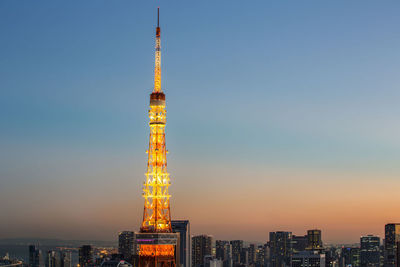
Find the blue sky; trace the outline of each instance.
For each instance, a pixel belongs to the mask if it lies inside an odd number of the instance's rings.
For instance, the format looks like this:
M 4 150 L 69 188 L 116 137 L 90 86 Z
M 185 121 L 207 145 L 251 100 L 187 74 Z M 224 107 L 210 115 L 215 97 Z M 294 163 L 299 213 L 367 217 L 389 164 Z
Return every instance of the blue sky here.
M 313 197 L 305 190 L 303 195 L 299 193 L 304 187 L 315 184 L 317 191 L 330 192 L 327 201 L 335 212 L 343 195 L 356 194 L 347 201 L 370 199 L 375 189 L 388 196 L 384 188 L 398 188 L 400 145 L 399 107 L 400 59 L 399 2 L 395 1 L 115 1 L 92 0 L 84 1 L 4 1 L 0 1 L 0 170 L 0 189 L 1 211 L 8 218 L 0 224 L 0 237 L 35 236 L 113 239 L 117 230 L 138 228 L 143 204 L 140 187 L 144 177 L 149 131 L 147 121 L 148 98 L 153 86 L 154 40 L 157 5 L 161 10 L 162 48 L 162 86 L 167 98 L 167 141 L 175 217 L 191 219 L 194 233 L 211 233 L 217 237 L 264 240 L 272 230 L 302 231 L 310 227 L 321 227 L 330 241 L 354 241 L 362 234 L 381 234 L 386 220 L 400 220 L 388 211 L 371 219 L 361 200 L 358 218 L 348 218 L 346 224 L 333 227 L 325 215 L 314 210 L 303 210 L 313 220 L 298 222 L 291 202 L 282 204 L 281 210 L 269 210 L 255 219 L 251 213 L 243 217 L 254 218 L 234 223 L 235 216 L 221 199 L 235 198 L 237 209 L 247 210 L 249 205 L 258 201 L 253 191 L 258 190 L 266 206 L 286 194 L 303 199 L 299 206 L 309 207 Z M 387 198 L 377 198 L 377 205 L 395 205 L 400 200 L 397 194 Z M 257 228 L 249 234 L 244 226 L 258 221 Z M 360 220 L 372 221 L 359 229 Z M 224 224 L 231 224 L 230 232 L 224 232 Z M 353 192 L 359 189 L 365 190 L 363 196 Z M 274 187 L 282 194 L 274 196 Z M 92 230 L 94 224 L 101 230 Z

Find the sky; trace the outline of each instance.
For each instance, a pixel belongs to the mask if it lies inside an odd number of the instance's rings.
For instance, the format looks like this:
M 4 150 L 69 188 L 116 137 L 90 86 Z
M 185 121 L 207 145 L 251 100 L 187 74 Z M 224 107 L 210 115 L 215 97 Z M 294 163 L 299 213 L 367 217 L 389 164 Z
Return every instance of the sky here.
M 156 10 L 159 5 L 162 46 L 162 85 L 167 101 L 167 127 L 168 169 L 171 174 L 171 210 L 173 219 L 190 219 L 192 234 L 211 234 L 217 239 L 238 239 L 266 242 L 270 231 L 291 231 L 298 236 L 313 228 L 322 229 L 323 241 L 331 243 L 356 243 L 362 235 L 373 234 L 384 237 L 384 223 L 400 222 L 400 129 L 399 118 L 400 52 L 400 1 L 316 1 L 210 1 L 144 1 L 122 0 L 21 1 L 1 0 L 0 8 L 0 238 L 29 237 L 105 240 L 116 240 L 119 230 L 139 230 L 143 212 L 142 185 L 145 177 L 149 129 L 148 124 L 148 105 L 153 83 Z

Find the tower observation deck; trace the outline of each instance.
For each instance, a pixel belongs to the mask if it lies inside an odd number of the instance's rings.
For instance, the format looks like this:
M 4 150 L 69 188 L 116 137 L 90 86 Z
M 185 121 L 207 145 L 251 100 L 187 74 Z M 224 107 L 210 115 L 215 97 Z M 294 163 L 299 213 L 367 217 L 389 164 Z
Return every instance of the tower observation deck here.
M 136 237 L 136 241 L 139 246 L 139 267 L 175 267 L 175 248 L 177 241 L 177 235 L 172 233 L 170 207 L 170 196 L 168 190 L 170 183 L 170 179 L 167 168 L 165 136 L 166 116 L 165 94 L 161 90 L 161 30 L 159 26 L 159 10 L 158 8 L 156 35 L 154 83 L 154 88 L 150 96 L 149 118 L 150 132 L 147 169 L 145 181 L 143 185 L 144 208 L 142 224 L 140 230 Z

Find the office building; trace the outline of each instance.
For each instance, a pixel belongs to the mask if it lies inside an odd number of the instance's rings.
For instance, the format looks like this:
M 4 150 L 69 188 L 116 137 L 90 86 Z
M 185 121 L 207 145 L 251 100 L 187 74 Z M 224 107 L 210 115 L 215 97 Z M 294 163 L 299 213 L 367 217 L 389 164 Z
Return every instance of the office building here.
M 29 267 L 39 267 L 42 265 L 41 262 L 41 251 L 34 245 L 30 245 L 29 248 Z
M 269 258 L 270 267 L 286 267 L 291 266 L 292 244 L 292 232 L 287 232 L 279 231 L 277 232 L 270 232 L 270 238 L 269 242 L 270 250 L 270 260 Z
M 135 253 L 136 251 L 136 246 L 134 241 L 135 237 L 135 235 L 133 231 L 123 231 L 119 233 L 118 238 L 118 242 L 119 244 L 118 249 L 118 253 L 122 255 L 122 259 L 126 261 L 131 262 L 132 256 L 137 253 Z
M 198 235 L 200 236 L 196 236 L 192 237 L 192 267 L 204 267 L 204 260 L 206 256 L 212 256 L 212 236 L 206 235 Z
M 323 245 L 322 240 L 321 230 L 315 229 L 311 230 L 308 230 L 307 233 L 307 250 L 319 250 L 323 249 Z
M 47 252 L 47 255 L 45 265 L 47 267 L 60 267 L 61 265 L 60 257 L 59 253 L 56 252 L 58 251 L 51 250 Z
M 241 261 L 241 255 L 243 248 L 243 240 L 232 240 L 234 241 L 230 241 L 232 252 L 232 262 L 233 266 L 235 266 L 240 265 Z
M 400 223 L 391 223 L 385 225 L 385 229 L 384 252 L 384 267 L 400 267 L 399 254 L 400 256 L 400 245 L 399 247 L 400 239 Z
M 179 257 L 179 261 L 180 265 L 176 267 L 190 267 L 191 248 L 190 229 L 190 224 L 188 220 L 172 220 L 171 223 L 172 227 L 172 231 L 179 234 L 178 243 L 177 250 L 176 257 Z M 178 263 L 178 259 L 176 262 Z
M 91 245 L 84 245 L 79 248 L 79 261 L 80 267 L 85 267 L 90 265 L 94 263 L 93 258 L 93 250 Z
M 61 267 L 72 267 L 72 253 L 69 251 L 61 251 L 60 254 L 60 263 Z
M 251 265 L 255 264 L 256 253 L 256 249 L 255 244 L 250 244 L 248 250 L 248 264 Z
M 291 266 L 294 267 L 325 267 L 325 254 L 321 253 L 317 251 L 301 251 L 301 252 L 293 254 Z
M 354 247 L 342 247 L 339 260 L 339 267 L 344 267 L 348 266 L 355 267 L 360 267 L 360 248 Z
M 380 267 L 380 239 L 378 236 L 368 235 L 369 236 L 365 236 L 361 237 L 360 242 L 360 266 L 363 267 Z
M 298 253 L 298 252 L 306 250 L 306 249 L 308 242 L 308 236 L 306 235 L 300 236 L 296 235 L 292 235 L 292 245 L 293 253 Z

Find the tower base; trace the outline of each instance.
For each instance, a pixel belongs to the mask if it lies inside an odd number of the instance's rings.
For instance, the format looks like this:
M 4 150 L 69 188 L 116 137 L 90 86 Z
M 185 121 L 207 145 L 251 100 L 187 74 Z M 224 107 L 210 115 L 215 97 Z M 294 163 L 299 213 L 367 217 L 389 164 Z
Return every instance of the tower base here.
M 136 243 L 139 247 L 139 263 L 138 267 L 176 267 L 176 259 L 175 254 L 178 236 L 178 234 L 174 233 L 136 233 Z

